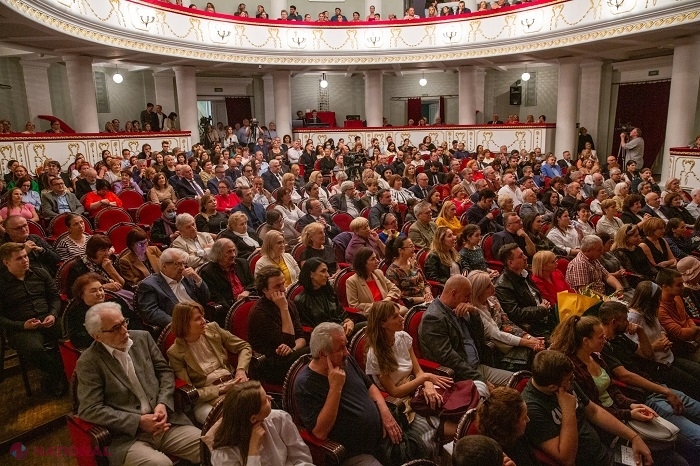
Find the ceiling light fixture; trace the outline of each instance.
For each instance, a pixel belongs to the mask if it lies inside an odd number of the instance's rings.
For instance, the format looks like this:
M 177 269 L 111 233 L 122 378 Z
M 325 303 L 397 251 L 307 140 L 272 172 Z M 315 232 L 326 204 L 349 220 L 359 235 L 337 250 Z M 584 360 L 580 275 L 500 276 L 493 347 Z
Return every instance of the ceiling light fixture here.
M 113 78 L 113 81 L 118 84 L 122 83 L 124 78 L 123 77 L 119 72 L 118 69 L 118 65 L 115 65 L 116 69 L 116 71 L 112 78 Z
M 427 85 L 427 79 L 425 77 L 424 72 L 423 75 L 421 79 L 419 81 L 419 85 L 423 87 Z
M 326 74 L 324 73 L 322 73 L 322 78 L 319 83 L 320 87 L 323 89 L 327 88 L 329 83 L 328 82 L 326 78 Z
M 527 82 L 531 77 L 530 72 L 529 74 L 526 70 L 521 76 L 522 81 L 523 81 Z

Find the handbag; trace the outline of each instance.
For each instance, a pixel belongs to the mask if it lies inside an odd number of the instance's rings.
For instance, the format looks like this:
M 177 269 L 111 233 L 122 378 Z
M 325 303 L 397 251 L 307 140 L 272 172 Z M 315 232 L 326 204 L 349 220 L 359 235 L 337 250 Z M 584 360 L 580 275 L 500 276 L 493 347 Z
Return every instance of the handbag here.
M 664 450 L 674 448 L 677 437 L 679 432 L 679 428 L 667 420 L 660 417 L 656 417 L 648 422 L 643 422 L 635 420 L 628 421 L 628 425 L 639 435 L 649 448 L 650 450 L 654 451 Z
M 441 406 L 433 408 L 426 402 L 423 385 L 419 386 L 416 390 L 410 402 L 412 410 L 417 414 L 427 418 L 434 417 L 440 417 L 440 423 L 451 422 L 457 423 L 468 410 L 476 407 L 480 400 L 480 395 L 476 386 L 472 380 L 463 380 L 455 383 L 447 389 L 435 386 L 435 391 L 442 396 L 443 402 Z
M 430 454 L 427 450 L 419 432 L 413 429 L 409 423 L 407 418 L 403 411 L 404 405 L 398 406 L 391 404 L 387 404 L 392 415 L 402 431 L 402 439 L 398 444 L 394 444 L 388 434 L 383 438 L 379 446 L 381 459 L 383 459 L 382 464 L 391 465 L 401 465 L 418 458 L 428 458 Z
M 602 304 L 602 300 L 577 293 L 572 293 L 564 291 L 557 293 L 557 302 L 559 322 L 565 321 L 568 317 L 575 316 L 581 316 L 594 306 Z

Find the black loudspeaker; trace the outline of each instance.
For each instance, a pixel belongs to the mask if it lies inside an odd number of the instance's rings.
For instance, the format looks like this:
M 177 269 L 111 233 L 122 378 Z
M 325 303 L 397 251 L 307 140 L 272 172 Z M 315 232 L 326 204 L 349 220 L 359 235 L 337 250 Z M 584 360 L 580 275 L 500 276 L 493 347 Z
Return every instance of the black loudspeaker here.
M 518 106 L 521 105 L 522 101 L 522 87 L 520 86 L 511 86 L 510 89 L 510 105 L 514 105 Z

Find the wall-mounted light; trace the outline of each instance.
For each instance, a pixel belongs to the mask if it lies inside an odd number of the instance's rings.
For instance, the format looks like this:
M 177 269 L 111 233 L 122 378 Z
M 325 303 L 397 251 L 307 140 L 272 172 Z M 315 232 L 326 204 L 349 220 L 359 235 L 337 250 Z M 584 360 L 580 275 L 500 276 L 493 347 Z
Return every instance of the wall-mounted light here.
M 123 76 L 119 73 L 118 68 L 118 66 L 116 66 L 116 71 L 112 78 L 115 83 L 119 84 L 123 82 Z
M 425 77 L 424 72 L 423 75 L 419 81 L 419 85 L 423 87 L 427 85 L 427 79 Z
M 531 77 L 530 73 L 526 72 L 524 72 L 521 76 L 522 81 L 528 81 Z
M 323 89 L 327 88 L 329 83 L 328 82 L 326 78 L 326 74 L 324 73 L 322 73 L 322 78 L 319 83 L 320 87 Z

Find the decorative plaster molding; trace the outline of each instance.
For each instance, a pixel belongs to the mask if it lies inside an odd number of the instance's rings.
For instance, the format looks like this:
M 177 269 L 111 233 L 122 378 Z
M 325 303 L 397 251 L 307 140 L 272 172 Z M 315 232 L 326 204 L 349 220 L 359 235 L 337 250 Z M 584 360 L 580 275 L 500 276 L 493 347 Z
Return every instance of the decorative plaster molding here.
M 601 0 L 561 0 L 505 11 L 501 14 L 455 17 L 449 21 L 382 22 L 358 27 L 330 27 L 318 23 L 264 22 L 234 20 L 224 15 L 210 15 L 179 10 L 168 4 L 135 0 L 0 0 L 26 17 L 60 32 L 93 42 L 136 51 L 210 61 L 297 66 L 320 65 L 365 65 L 459 60 L 529 52 L 630 35 L 640 32 L 700 21 L 700 6 L 693 0 L 628 1 L 620 10 Z

